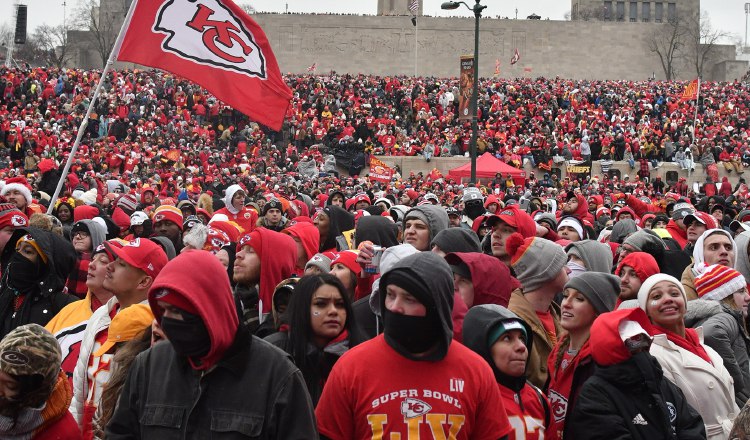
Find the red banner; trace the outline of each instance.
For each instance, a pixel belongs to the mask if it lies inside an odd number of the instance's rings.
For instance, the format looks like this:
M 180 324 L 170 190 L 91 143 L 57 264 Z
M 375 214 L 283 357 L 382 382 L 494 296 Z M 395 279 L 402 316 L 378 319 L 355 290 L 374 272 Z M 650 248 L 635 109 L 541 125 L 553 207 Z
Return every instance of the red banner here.
M 376 181 L 384 183 L 390 182 L 392 178 L 394 173 L 394 169 L 390 167 L 380 160 L 373 156 L 371 156 L 370 160 L 370 164 L 369 179 L 372 181 Z
M 471 104 L 474 81 L 474 70 L 475 68 L 473 56 L 462 56 L 460 59 L 460 70 L 459 85 L 460 89 L 459 94 L 459 111 L 458 120 L 471 120 L 473 116 L 471 113 Z
M 686 85 L 686 86 L 680 99 L 680 101 L 684 101 L 695 100 L 698 98 L 698 79 L 695 79 Z
M 190 0 L 134 0 L 132 16 L 126 26 L 124 38 L 117 54 L 117 59 L 162 69 L 188 79 L 202 86 L 222 101 L 247 115 L 256 121 L 275 130 L 280 130 L 292 94 L 282 77 L 275 57 L 263 31 L 253 19 L 231 0 L 204 0 L 197 2 Z

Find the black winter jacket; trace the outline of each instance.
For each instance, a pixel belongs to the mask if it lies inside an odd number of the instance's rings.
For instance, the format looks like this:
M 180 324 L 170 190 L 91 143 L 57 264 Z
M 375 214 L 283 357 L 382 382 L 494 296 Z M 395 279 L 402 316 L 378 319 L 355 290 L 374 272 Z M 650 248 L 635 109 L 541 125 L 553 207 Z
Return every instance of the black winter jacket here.
M 179 358 L 169 342 L 160 343 L 137 357 L 130 369 L 129 376 L 123 388 L 114 414 L 106 429 L 106 438 L 112 440 L 135 439 L 303 439 L 318 439 L 312 404 L 300 372 L 281 351 L 264 341 L 254 337 L 241 324 L 232 345 L 215 367 L 205 372 L 194 371 L 185 358 Z M 156 382 L 149 378 L 160 378 Z
M 8 242 L 3 253 L 6 264 L 2 279 L 0 281 L 0 339 L 18 326 L 34 323 L 44 326 L 64 307 L 72 302 L 77 301 L 77 297 L 65 293 L 65 282 L 75 266 L 77 257 L 72 244 L 58 235 L 51 232 L 33 227 L 16 229 Z M 15 251 L 14 243 L 27 234 L 31 235 L 47 257 L 47 263 L 36 285 L 27 292 L 18 292 L 8 286 L 8 279 L 7 275 L 13 271 L 13 267 L 7 267 L 7 262 Z M 23 294 L 24 298 L 19 308 L 15 310 L 18 293 Z
M 604 367 L 597 365 L 594 375 L 585 382 L 572 413 L 566 423 L 566 437 L 578 440 L 596 439 L 619 440 L 655 440 L 662 439 L 697 440 L 706 438 L 705 428 L 701 417 L 687 402 L 681 390 L 663 377 L 662 370 L 658 363 L 650 354 L 642 352 L 621 363 Z

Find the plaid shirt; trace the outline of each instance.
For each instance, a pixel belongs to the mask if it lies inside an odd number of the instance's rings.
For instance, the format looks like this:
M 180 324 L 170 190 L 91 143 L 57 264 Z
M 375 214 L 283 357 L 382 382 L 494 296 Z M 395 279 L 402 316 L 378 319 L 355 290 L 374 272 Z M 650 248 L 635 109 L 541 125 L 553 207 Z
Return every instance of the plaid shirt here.
M 89 253 L 84 253 L 82 254 L 78 254 L 79 259 L 77 262 L 76 267 L 70 274 L 66 283 L 67 293 L 82 299 L 85 297 L 88 289 L 86 283 L 88 268 L 91 257 Z

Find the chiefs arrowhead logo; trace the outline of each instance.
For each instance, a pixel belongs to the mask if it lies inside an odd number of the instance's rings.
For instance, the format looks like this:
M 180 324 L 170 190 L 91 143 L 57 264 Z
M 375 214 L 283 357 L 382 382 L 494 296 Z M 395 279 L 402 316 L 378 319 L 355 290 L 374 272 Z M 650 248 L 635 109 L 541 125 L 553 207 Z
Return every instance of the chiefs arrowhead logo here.
M 401 411 L 402 415 L 406 418 L 412 418 L 421 416 L 427 413 L 432 409 L 430 405 L 425 402 L 418 399 L 410 398 L 405 398 L 401 403 Z
M 141 242 L 139 237 L 135 239 L 127 243 L 125 246 L 133 247 L 137 248 L 140 247 Z
M 11 218 L 11 223 L 14 227 L 25 226 L 27 225 L 27 221 L 26 218 L 21 215 L 13 215 Z
M 253 35 L 246 28 L 240 19 L 219 0 L 167 0 L 160 9 L 152 30 L 169 36 L 162 42 L 162 49 L 178 56 L 198 63 L 263 79 L 267 77 L 265 57 L 257 44 Z

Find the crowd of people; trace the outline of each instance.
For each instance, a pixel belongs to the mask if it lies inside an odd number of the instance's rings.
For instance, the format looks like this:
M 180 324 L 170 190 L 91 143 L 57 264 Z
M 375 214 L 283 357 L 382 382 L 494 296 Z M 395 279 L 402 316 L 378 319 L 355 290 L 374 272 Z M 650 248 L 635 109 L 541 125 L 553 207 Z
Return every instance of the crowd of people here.
M 438 173 L 398 173 L 389 181 L 373 180 L 354 169 L 350 176 L 339 175 L 332 153 L 343 149 L 361 157 L 371 154 L 464 154 L 469 130 L 454 119 L 454 80 L 345 76 L 286 76 L 296 94 L 281 133 L 257 125 L 188 82 L 154 71 L 113 71 L 109 76 L 69 172 L 63 176 L 63 165 L 98 78 L 98 72 L 5 69 L 0 77 L 0 207 L 0 436 L 16 438 L 105 439 L 198 438 L 318 438 L 342 440 L 387 437 L 573 439 L 627 438 L 742 439 L 750 432 L 750 340 L 748 329 L 750 258 L 750 200 L 745 180 L 708 182 L 696 191 L 684 181 L 651 180 L 645 171 L 696 150 L 707 169 L 729 153 L 728 170 L 741 175 L 747 146 L 746 91 L 732 84 L 706 84 L 699 106 L 699 123 L 691 126 L 692 102 L 679 102 L 680 83 L 547 80 L 487 80 L 482 87 L 480 148 L 521 167 L 525 159 L 543 169 L 520 182 L 504 176 L 476 185 L 454 181 Z M 642 161 L 632 179 L 602 175 L 559 178 L 543 170 L 549 160 L 629 160 Z M 53 197 L 59 180 L 64 181 L 61 197 Z

